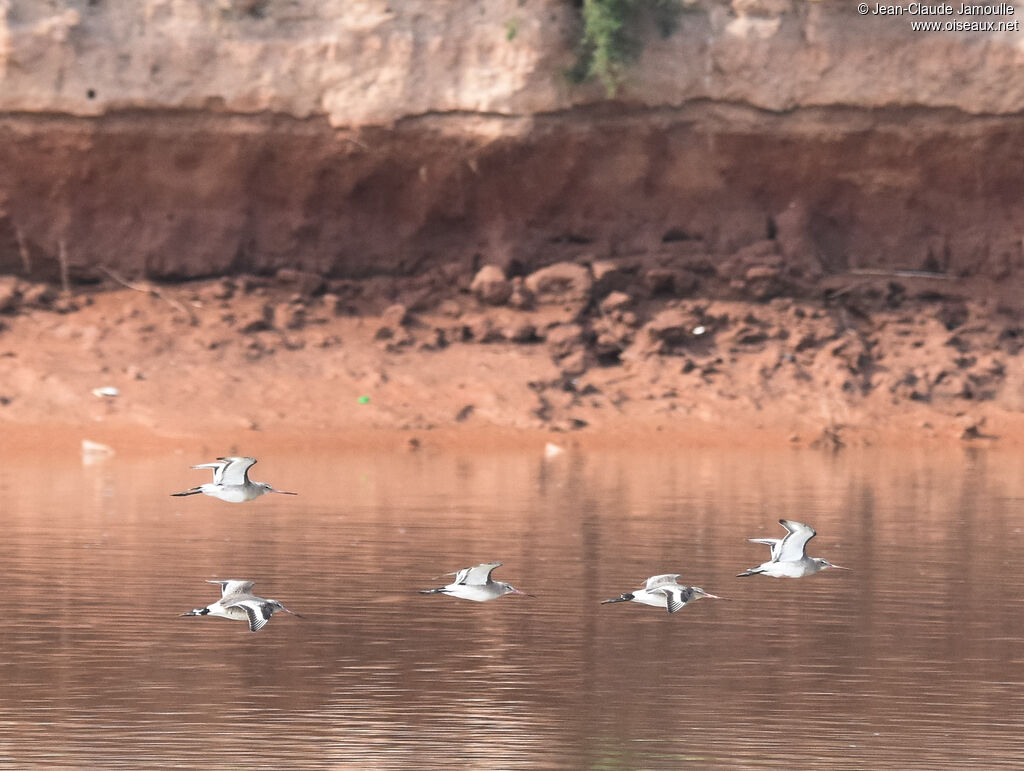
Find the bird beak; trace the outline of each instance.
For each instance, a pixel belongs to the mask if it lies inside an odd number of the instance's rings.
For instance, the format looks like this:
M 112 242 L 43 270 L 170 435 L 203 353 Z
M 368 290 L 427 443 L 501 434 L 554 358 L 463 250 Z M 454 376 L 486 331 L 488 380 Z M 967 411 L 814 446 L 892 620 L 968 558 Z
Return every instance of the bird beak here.
M 181 617 L 191 616 L 200 615 L 194 610 L 188 612 L 181 614 L 180 613 Z
M 706 593 L 702 596 L 709 598 L 727 600 L 729 600 L 729 598 L 722 597 L 717 595 L 715 595 L 708 593 Z
M 536 595 L 530 594 L 517 589 L 513 589 L 512 594 L 515 594 L 533 598 L 536 598 Z
M 295 492 L 283 491 L 272 488 L 271 487 L 271 492 L 288 495 L 297 495 L 299 494 Z
M 611 598 L 603 601 L 599 604 L 619 603 L 618 602 L 628 601 L 628 599 L 620 596 L 621 597 Z
M 833 568 L 845 570 L 852 570 L 852 568 L 842 566 L 834 564 L 830 564 L 830 567 Z

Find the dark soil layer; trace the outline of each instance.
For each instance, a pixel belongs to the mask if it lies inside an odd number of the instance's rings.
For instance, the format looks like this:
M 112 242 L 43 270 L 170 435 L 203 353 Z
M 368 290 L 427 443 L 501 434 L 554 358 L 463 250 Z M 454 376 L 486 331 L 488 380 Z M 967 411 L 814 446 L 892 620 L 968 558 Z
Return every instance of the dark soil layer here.
M 62 242 L 72 280 L 95 279 L 102 264 L 128 277 L 175 280 L 296 268 L 334 278 L 465 274 L 489 262 L 521 275 L 556 261 L 629 257 L 671 265 L 697 257 L 713 268 L 745 246 L 768 239 L 792 273 L 810 278 L 854 268 L 919 269 L 1002 280 L 1019 272 L 1024 262 L 1019 226 L 1024 216 L 1019 180 L 1024 178 L 1024 123 L 1015 118 L 975 117 L 938 110 L 861 111 L 817 109 L 780 114 L 700 103 L 678 110 L 558 114 L 529 118 L 440 115 L 405 120 L 388 129 L 337 130 L 318 120 L 202 114 L 122 114 L 90 119 L 31 116 L 0 119 L 0 272 L 24 272 L 36 279 L 57 280 Z

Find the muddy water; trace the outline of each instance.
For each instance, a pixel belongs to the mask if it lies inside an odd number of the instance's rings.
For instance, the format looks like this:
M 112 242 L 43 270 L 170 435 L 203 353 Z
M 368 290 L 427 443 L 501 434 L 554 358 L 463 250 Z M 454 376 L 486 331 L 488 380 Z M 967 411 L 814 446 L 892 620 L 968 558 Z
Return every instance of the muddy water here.
M 263 457 L 253 476 L 302 493 L 240 505 L 166 495 L 206 479 L 187 465 L 209 459 L 178 456 L 138 460 L 120 456 L 86 467 L 76 458 L 5 457 L 1 465 L 3 586 L 0 632 L 0 765 L 104 768 L 237 767 L 549 769 L 1011 767 L 1024 757 L 1024 611 L 1019 571 L 1024 545 L 1024 489 L 1018 457 L 995 454 L 775 453 L 573 454 L 546 461 L 538 453 L 465 455 L 422 452 L 387 456 Z M 855 568 L 793 581 L 734 577 L 766 557 L 767 549 L 744 538 L 781 535 L 780 515 L 808 521 L 820 532 L 809 552 Z M 256 635 L 240 622 L 177 615 L 216 599 L 215 577 L 252 578 L 259 593 L 281 600 L 306 618 L 278 615 Z M 480 604 L 414 593 L 447 571 L 494 558 L 505 562 L 495 575 L 539 596 Z M 598 604 L 665 571 L 731 600 L 702 600 L 673 615 L 636 604 Z

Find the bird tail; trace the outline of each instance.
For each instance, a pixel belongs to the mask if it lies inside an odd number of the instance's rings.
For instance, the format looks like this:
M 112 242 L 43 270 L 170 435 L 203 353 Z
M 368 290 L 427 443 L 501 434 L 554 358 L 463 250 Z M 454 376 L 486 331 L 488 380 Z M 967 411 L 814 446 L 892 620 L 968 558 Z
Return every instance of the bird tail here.
M 171 494 L 172 497 L 179 497 L 192 495 L 196 494 L 200 494 L 202 491 L 200 487 L 195 487 L 188 490 L 176 493 Z

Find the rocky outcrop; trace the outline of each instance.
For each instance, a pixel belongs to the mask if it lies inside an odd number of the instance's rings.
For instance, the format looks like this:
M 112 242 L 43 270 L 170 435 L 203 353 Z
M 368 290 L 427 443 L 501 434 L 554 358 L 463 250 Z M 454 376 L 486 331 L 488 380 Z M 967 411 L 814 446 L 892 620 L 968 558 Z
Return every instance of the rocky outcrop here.
M 567 304 L 582 307 L 589 303 L 593 281 L 590 271 L 587 267 L 569 262 L 562 262 L 537 270 L 525 278 L 525 286 L 538 304 Z
M 511 298 L 513 291 L 513 285 L 506 277 L 504 271 L 497 265 L 487 265 L 480 269 L 474 277 L 470 289 L 476 296 L 481 303 L 492 305 L 503 305 Z

